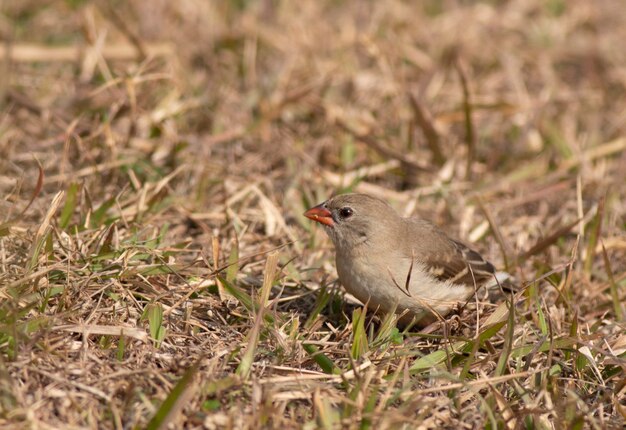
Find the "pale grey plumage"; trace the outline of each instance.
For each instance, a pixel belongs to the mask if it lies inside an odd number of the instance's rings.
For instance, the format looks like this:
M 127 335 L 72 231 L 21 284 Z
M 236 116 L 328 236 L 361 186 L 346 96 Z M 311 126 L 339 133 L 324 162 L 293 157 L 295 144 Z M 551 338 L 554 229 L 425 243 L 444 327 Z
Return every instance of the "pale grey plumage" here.
M 441 230 L 429 222 L 418 218 L 402 218 L 385 201 L 363 194 L 345 194 L 336 196 L 304 214 L 322 223 L 336 249 L 336 263 L 340 282 L 347 290 L 370 308 L 387 312 L 395 309 L 406 314 L 405 321 L 414 318 L 422 325 L 446 314 L 457 305 L 465 303 L 477 289 L 494 277 L 495 268 L 477 253 L 458 241 L 451 239 Z M 322 215 L 310 215 L 314 212 Z

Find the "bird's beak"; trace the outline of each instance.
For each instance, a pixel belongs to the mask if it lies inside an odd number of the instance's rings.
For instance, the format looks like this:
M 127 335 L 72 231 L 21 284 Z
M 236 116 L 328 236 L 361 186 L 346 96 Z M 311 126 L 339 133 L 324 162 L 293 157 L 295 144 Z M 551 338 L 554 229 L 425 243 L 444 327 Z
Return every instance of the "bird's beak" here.
M 331 212 L 326 208 L 324 207 L 324 203 L 316 206 L 308 210 L 304 214 L 304 216 L 312 220 L 328 226 L 333 226 L 334 224 Z

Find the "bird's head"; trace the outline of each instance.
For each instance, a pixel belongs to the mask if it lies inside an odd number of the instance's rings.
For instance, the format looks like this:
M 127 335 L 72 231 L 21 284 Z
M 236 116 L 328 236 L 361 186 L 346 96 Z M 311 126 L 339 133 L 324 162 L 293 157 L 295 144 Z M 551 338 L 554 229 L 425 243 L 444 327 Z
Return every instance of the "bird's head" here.
M 337 248 L 344 249 L 368 242 L 379 234 L 385 235 L 399 216 L 385 201 L 365 194 L 343 194 L 335 196 L 305 212 L 304 216 L 323 225 L 327 233 Z

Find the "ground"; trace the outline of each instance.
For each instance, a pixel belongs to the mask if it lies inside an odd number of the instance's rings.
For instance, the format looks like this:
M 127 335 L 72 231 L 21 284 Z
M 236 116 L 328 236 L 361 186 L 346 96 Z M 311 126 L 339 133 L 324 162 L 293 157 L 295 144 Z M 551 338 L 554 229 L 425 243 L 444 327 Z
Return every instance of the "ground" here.
M 626 53 L 626 8 L 611 0 L 410 1 L 176 1 L 19 0 L 0 4 L 0 375 L 0 425 L 4 428 L 507 428 L 622 428 L 626 414 Z M 302 216 L 304 209 L 346 190 L 364 192 L 386 199 L 402 214 L 425 217 L 478 250 L 519 282 L 517 291 L 490 303 L 481 299 L 425 331 L 397 328 L 393 316 L 373 315 L 345 294 L 336 280 L 332 245 L 321 229 Z

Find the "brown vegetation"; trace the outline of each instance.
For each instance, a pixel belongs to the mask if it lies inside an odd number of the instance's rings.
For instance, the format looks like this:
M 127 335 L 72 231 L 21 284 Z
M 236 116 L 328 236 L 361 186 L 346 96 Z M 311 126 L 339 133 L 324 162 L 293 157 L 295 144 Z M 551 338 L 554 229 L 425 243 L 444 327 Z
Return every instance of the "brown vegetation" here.
M 0 3 L 0 351 L 0 425 L 9 428 L 326 428 L 622 428 L 626 414 L 626 59 L 626 6 L 611 0 L 412 1 L 175 1 L 24 0 Z M 349 189 L 384 197 L 404 214 L 421 214 L 482 251 L 495 265 L 516 275 L 523 287 L 516 295 L 492 304 L 479 301 L 428 332 L 397 330 L 392 317 L 365 315 L 336 284 L 330 241 L 301 214 L 306 207 Z

